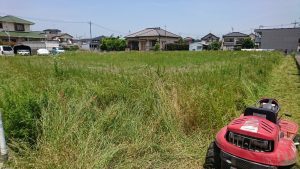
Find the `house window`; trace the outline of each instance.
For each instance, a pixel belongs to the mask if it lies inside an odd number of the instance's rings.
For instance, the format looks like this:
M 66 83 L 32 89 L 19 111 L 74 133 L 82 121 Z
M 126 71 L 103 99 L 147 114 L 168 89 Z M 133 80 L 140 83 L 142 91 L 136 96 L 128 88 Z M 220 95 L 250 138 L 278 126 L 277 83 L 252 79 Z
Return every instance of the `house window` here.
M 22 24 L 15 24 L 15 31 L 25 31 L 24 25 Z
M 227 42 L 234 42 L 234 38 L 225 38 L 224 41 Z
M 0 23 L 0 29 L 3 29 L 3 26 L 1 22 Z
M 154 47 L 156 45 L 157 41 L 156 40 L 152 40 L 151 43 L 152 47 Z

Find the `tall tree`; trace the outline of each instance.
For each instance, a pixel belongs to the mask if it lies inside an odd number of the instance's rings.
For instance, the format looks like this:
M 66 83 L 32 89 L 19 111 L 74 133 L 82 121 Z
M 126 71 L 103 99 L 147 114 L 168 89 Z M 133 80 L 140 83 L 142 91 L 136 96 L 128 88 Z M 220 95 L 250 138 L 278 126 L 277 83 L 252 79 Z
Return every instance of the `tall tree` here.
M 247 38 L 243 40 L 242 44 L 242 48 L 247 49 L 251 49 L 255 47 L 255 45 L 251 38 Z

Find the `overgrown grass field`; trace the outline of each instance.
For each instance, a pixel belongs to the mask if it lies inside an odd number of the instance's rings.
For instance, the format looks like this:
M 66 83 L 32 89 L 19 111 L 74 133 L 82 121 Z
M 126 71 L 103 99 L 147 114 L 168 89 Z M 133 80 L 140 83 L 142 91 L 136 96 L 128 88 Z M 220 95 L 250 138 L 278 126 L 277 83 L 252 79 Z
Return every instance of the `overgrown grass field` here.
M 133 168 L 201 168 L 208 144 L 214 137 L 217 131 L 235 117 L 239 116 L 245 106 L 253 103 L 261 96 L 272 93 L 269 88 L 273 78 L 272 74 L 284 59 L 280 53 L 272 52 L 155 52 L 143 53 L 137 52 L 105 53 L 85 53 L 81 52 L 67 53 L 58 57 L 0 57 L 0 107 L 3 113 L 4 126 L 10 149 L 10 157 L 8 165 L 13 168 Z

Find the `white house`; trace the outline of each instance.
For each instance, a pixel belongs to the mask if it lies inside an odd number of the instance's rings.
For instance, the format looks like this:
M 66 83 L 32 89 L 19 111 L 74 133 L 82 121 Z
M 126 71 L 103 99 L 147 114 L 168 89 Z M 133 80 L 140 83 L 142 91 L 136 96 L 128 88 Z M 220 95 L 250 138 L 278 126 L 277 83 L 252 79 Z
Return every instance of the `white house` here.
M 190 44 L 189 45 L 189 51 L 202 51 L 203 50 L 203 46 L 202 42 L 195 42 Z

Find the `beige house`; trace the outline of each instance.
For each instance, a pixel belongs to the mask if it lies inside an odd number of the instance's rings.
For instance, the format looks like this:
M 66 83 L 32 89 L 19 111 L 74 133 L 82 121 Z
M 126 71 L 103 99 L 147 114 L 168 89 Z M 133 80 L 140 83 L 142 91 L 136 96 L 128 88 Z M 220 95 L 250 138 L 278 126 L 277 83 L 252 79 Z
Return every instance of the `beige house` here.
M 57 29 L 45 29 L 47 30 L 43 30 L 43 31 L 47 38 L 47 40 L 52 41 L 57 41 L 62 45 L 71 45 L 73 40 L 73 36 L 69 35 L 71 34 L 65 33 L 61 33 L 61 30 Z
M 45 36 L 40 34 L 42 33 L 41 32 L 33 31 L 30 30 L 30 26 L 34 24 L 34 23 L 17 17 L 9 15 L 2 17 L 0 17 L 0 41 L 5 42 L 12 42 L 17 43 L 27 41 L 38 41 L 45 40 Z
M 238 32 L 231 32 L 233 33 L 229 33 L 225 35 L 223 35 L 222 48 L 224 50 L 233 50 L 237 48 L 241 48 L 243 41 L 245 38 L 249 38 L 249 35 Z
M 130 47 L 130 50 L 137 50 L 144 51 L 148 51 L 153 49 L 156 43 L 160 44 L 160 48 L 163 49 L 164 49 L 166 44 L 170 44 L 178 42 L 181 37 L 173 33 L 167 31 L 158 27 L 156 28 L 147 28 L 141 31 L 125 36 L 127 43 L 129 49 Z

